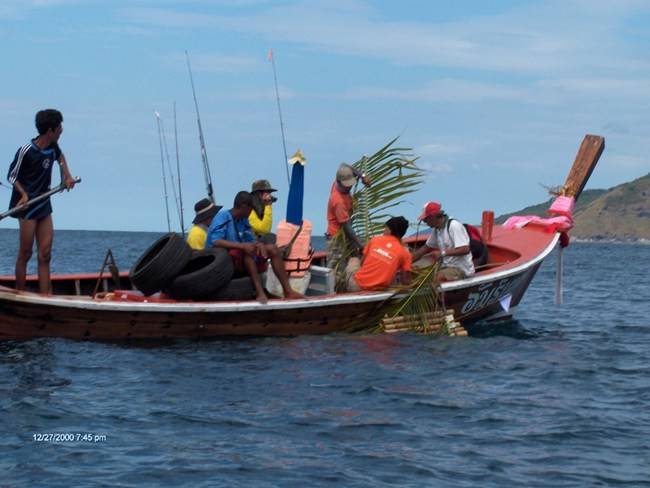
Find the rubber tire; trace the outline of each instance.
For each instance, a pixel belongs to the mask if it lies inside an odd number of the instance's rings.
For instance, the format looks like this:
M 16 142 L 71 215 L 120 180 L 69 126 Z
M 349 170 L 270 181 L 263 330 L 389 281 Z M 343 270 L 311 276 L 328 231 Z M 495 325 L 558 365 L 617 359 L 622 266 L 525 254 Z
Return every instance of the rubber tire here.
M 172 298 L 180 300 L 190 299 L 199 300 L 225 286 L 231 279 L 234 273 L 234 265 L 226 249 L 206 249 L 193 251 L 191 258 L 171 283 L 165 290 Z
M 225 301 L 250 300 L 255 298 L 255 293 L 252 281 L 249 276 L 245 276 L 233 279 L 223 287 L 205 297 L 204 300 L 217 301 Z
M 192 250 L 179 234 L 169 233 L 160 238 L 153 244 L 140 256 L 131 269 L 129 276 L 131 283 L 145 295 L 151 295 L 169 285 L 191 258 Z

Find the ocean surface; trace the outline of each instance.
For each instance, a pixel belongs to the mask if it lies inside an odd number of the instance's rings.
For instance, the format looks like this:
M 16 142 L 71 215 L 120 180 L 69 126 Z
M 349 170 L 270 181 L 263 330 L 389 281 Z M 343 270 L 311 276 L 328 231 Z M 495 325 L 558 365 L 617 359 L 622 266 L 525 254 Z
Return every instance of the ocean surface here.
M 513 320 L 496 325 L 483 323 L 468 327 L 471 336 L 455 338 L 413 335 L 336 335 L 272 339 L 227 340 L 129 344 L 77 342 L 55 339 L 0 343 L 0 487 L 109 487 L 178 486 L 201 487 L 622 487 L 650 487 L 650 245 L 573 243 L 564 253 L 564 304 L 554 305 L 557 254 L 552 254 L 537 274 Z M 158 235 L 139 233 L 56 231 L 52 268 L 54 272 L 98 271 L 109 247 L 121 269 L 128 269 Z M 17 236 L 13 230 L 0 230 L 0 274 L 12 274 Z

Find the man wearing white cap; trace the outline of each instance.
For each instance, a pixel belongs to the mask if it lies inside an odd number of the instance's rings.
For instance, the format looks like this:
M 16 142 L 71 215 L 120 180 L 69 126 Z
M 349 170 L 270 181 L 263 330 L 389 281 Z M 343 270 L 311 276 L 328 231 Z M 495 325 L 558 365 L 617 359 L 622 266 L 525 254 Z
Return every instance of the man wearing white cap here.
M 423 212 L 418 219 L 432 228 L 432 233 L 424 245 L 413 252 L 412 259 L 414 264 L 426 255 L 430 255 L 434 262 L 441 261 L 441 266 L 438 277 L 441 281 L 450 281 L 462 279 L 474 274 L 475 270 L 470 249 L 470 238 L 463 224 L 459 221 L 451 218 L 441 209 L 441 205 L 436 202 L 427 202 L 423 208 Z

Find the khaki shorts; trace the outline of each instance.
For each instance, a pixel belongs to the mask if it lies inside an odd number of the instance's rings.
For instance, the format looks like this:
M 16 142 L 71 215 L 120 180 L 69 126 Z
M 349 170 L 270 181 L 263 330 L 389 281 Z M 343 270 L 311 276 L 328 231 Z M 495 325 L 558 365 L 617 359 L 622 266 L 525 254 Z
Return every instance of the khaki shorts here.
M 341 290 L 343 291 L 352 292 L 361 291 L 362 289 L 355 280 L 354 275 L 357 271 L 358 272 L 361 266 L 361 260 L 356 257 L 351 257 L 348 261 L 345 271 L 345 290 Z
M 462 279 L 466 277 L 465 274 L 461 269 L 452 267 L 447 267 L 445 268 L 441 268 L 438 274 L 438 279 L 441 281 L 454 281 Z

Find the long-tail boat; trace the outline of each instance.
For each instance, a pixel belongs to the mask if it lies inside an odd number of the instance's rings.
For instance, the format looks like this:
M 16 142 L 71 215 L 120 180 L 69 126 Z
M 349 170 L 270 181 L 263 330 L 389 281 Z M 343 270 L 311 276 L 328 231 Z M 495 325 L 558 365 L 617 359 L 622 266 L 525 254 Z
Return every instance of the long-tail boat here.
M 327 268 L 315 267 L 307 297 L 303 299 L 270 299 L 264 303 L 253 300 L 176 300 L 159 293 L 145 295 L 134 288 L 129 272 L 113 273 L 103 267 L 100 273 L 52 275 L 52 294 L 14 290 L 15 276 L 0 277 L 0 340 L 22 340 L 41 337 L 55 337 L 86 340 L 161 339 L 198 339 L 237 336 L 289 336 L 343 332 L 349 330 L 352 321 L 379 311 L 395 298 L 395 291 L 365 292 L 334 294 L 331 285 L 331 274 Z M 555 248 L 572 225 L 571 207 L 578 198 L 604 149 L 604 137 L 587 135 L 581 145 L 572 168 L 556 201 L 551 205 L 549 218 L 522 218 L 496 226 L 489 220 L 482 222 L 481 230 L 488 248 L 488 262 L 469 278 L 440 284 L 445 306 L 453 310 L 454 320 L 462 324 L 483 320 L 510 318 L 542 263 Z M 421 244 L 429 235 L 423 235 L 416 239 L 411 238 L 404 240 L 411 246 Z M 37 290 L 37 277 L 29 276 L 28 289 Z

